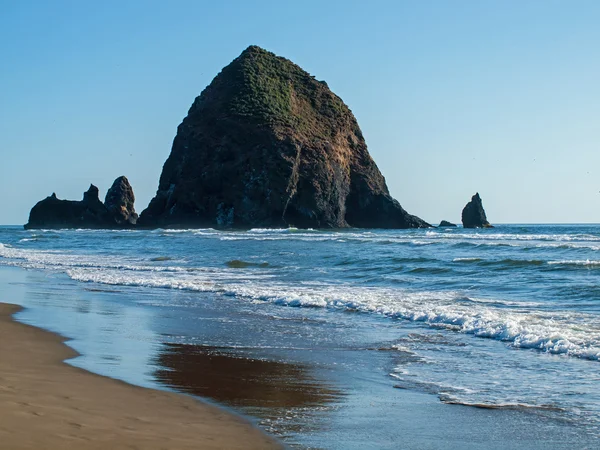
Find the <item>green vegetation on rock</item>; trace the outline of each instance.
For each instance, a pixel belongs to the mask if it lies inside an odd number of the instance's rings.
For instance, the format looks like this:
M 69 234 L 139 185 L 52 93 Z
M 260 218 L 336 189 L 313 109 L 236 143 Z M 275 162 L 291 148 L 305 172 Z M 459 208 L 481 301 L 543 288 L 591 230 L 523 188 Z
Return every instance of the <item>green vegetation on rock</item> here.
M 346 119 L 351 113 L 342 100 L 330 91 L 326 83 L 318 81 L 294 63 L 256 46 L 251 46 L 222 71 L 200 97 L 200 103 L 204 97 L 211 98 L 214 91 L 218 91 L 221 97 L 222 106 L 229 117 L 235 116 L 257 124 L 291 127 L 300 132 L 311 130 L 327 139 L 329 130 L 338 126 L 341 118 Z
M 428 226 L 424 221 L 407 213 L 390 195 L 383 176 L 370 156 L 361 131 L 350 109 L 329 88 L 326 82 L 319 81 L 291 61 L 252 45 L 222 70 L 195 100 L 177 132 L 170 155 L 164 165 L 156 195 L 140 218 L 141 226 L 177 226 L 235 228 L 262 227 L 338 228 L 348 227 L 405 228 Z M 242 267 L 247 263 L 232 261 L 230 267 Z

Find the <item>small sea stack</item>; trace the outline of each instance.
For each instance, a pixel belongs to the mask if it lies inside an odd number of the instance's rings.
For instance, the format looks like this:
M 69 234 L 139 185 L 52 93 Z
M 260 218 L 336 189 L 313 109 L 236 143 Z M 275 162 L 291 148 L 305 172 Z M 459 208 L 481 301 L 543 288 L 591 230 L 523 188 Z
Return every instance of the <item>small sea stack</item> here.
M 471 200 L 462 210 L 462 222 L 464 228 L 493 228 L 493 226 L 488 222 L 479 193 L 476 193 Z
M 446 228 L 457 227 L 457 225 L 448 221 L 444 220 L 442 220 L 438 226 L 438 228 Z
M 108 192 L 104 204 L 99 198 L 99 188 L 92 184 L 84 194 L 81 201 L 64 200 L 57 198 L 55 193 L 38 203 L 31 209 L 28 222 L 23 228 L 28 229 L 50 229 L 73 228 L 98 229 L 111 229 L 130 228 L 135 225 L 137 218 L 134 207 L 135 199 L 132 188 L 125 176 L 117 178 Z
M 114 219 L 117 224 L 122 225 L 126 224 L 135 225 L 137 221 L 138 217 L 134 207 L 135 199 L 133 189 L 128 180 L 125 176 L 121 176 L 116 179 L 111 187 L 107 192 L 104 203 L 109 213 Z

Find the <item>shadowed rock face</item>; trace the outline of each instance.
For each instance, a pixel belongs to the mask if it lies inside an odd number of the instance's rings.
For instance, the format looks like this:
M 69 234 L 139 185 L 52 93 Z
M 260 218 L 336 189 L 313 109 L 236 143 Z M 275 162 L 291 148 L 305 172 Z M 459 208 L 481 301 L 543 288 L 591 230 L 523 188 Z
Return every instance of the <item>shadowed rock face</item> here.
M 135 225 L 138 217 L 134 207 L 135 198 L 133 190 L 128 180 L 124 175 L 115 180 L 112 186 L 107 192 L 104 204 L 110 214 L 118 224 L 128 224 Z
M 134 198 L 132 189 L 125 177 L 119 177 L 115 182 L 107 194 L 108 208 L 99 198 L 99 189 L 92 184 L 89 189 L 85 192 L 81 201 L 62 200 L 57 198 L 55 193 L 35 205 L 31 210 L 28 223 L 23 227 L 27 229 L 46 228 L 52 229 L 61 228 L 125 228 L 132 226 L 137 218 L 133 206 Z
M 139 224 L 146 227 L 167 226 L 238 228 L 263 227 L 341 228 L 345 227 L 410 228 L 429 226 L 426 222 L 409 214 L 389 194 L 384 178 L 369 154 L 362 133 L 352 112 L 328 87 L 325 82 L 318 81 L 292 62 L 252 45 L 221 72 L 193 103 L 187 116 L 179 126 L 170 155 L 164 165 L 156 195 L 140 216 Z
M 37 228 L 97 228 L 101 227 L 108 222 L 109 218 L 108 211 L 104 205 L 99 199 L 99 192 L 96 186 L 90 184 L 90 188 L 84 193 L 83 200 L 79 201 L 62 200 L 57 198 L 55 193 L 35 205 L 30 212 L 29 221 L 25 226 L 26 229 Z
M 486 214 L 483 208 L 482 201 L 478 193 L 476 193 L 468 204 L 464 208 L 462 212 L 462 222 L 464 228 L 494 228 L 487 220 Z

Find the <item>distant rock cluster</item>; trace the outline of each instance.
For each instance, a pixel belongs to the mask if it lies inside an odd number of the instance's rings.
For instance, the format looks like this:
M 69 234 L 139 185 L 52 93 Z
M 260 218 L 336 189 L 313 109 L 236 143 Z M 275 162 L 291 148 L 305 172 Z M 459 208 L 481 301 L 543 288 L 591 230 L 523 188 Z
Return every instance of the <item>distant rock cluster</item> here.
M 58 199 L 55 193 L 35 205 L 31 210 L 29 220 L 25 227 L 27 229 L 52 228 L 91 228 L 95 229 L 104 228 L 112 229 L 119 228 L 130 228 L 136 225 L 138 216 L 135 212 L 134 205 L 135 199 L 132 187 L 126 177 L 122 176 L 117 178 L 107 193 L 104 204 L 99 198 L 99 189 L 92 184 L 84 194 L 82 201 L 75 201 Z

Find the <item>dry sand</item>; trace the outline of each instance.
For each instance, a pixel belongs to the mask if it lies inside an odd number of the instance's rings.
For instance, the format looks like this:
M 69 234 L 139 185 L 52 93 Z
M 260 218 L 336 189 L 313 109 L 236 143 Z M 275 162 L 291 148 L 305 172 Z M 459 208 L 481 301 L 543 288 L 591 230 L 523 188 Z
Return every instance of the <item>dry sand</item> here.
M 65 364 L 63 360 L 77 356 L 76 352 L 65 345 L 62 337 L 49 332 L 13 321 L 11 315 L 19 310 L 18 306 L 0 303 L 0 449 L 153 449 L 258 449 L 281 448 L 281 445 L 235 415 L 183 395 L 142 388 L 93 374 Z

